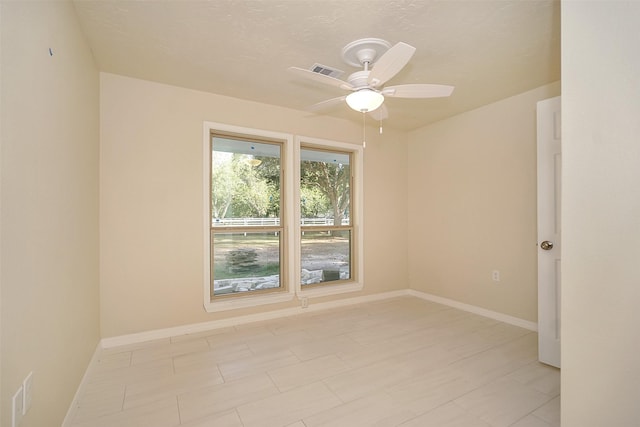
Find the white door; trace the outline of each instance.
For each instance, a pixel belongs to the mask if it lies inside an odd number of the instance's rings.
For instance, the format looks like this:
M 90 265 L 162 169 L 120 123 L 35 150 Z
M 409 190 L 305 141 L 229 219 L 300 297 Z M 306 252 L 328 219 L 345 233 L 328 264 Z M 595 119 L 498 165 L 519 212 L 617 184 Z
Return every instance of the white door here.
M 561 332 L 560 314 L 561 240 L 560 216 L 561 208 L 561 133 L 560 96 L 538 102 L 537 107 L 537 191 L 538 203 L 537 207 L 538 229 L 537 235 L 538 259 L 538 313 L 539 361 L 560 368 L 561 360 L 560 352 Z

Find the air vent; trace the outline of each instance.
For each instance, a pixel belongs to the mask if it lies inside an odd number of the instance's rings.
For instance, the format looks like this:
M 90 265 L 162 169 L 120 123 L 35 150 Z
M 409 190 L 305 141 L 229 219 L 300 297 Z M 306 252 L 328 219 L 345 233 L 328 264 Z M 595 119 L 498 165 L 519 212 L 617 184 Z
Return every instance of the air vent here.
M 311 67 L 310 71 L 321 74 L 336 78 L 340 77 L 345 72 L 340 70 L 316 63 Z

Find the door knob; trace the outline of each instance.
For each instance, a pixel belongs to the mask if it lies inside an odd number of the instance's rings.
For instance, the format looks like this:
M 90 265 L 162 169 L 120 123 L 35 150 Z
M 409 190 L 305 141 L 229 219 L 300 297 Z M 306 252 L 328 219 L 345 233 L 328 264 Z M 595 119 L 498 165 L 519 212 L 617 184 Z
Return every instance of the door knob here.
M 543 241 L 540 245 L 540 247 L 544 250 L 549 250 L 553 248 L 553 242 L 547 241 Z

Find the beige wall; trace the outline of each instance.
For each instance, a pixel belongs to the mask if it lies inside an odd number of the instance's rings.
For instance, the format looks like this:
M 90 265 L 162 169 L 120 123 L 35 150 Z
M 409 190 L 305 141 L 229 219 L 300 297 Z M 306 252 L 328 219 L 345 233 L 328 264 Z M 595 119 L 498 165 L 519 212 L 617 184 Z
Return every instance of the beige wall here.
M 203 309 L 203 178 L 202 173 L 203 121 L 209 121 L 361 144 L 362 128 L 356 123 L 231 98 L 104 73 L 101 77 L 101 158 L 100 171 L 101 201 L 100 220 L 101 240 L 101 336 L 108 337 L 217 319 L 291 306 L 297 303 L 270 305 L 259 308 L 208 314 Z M 365 248 L 365 290 L 346 296 L 356 296 L 406 288 L 406 210 L 407 200 L 406 177 L 406 134 L 387 129 L 381 137 L 371 121 L 364 158 Z M 311 299 L 310 304 L 331 299 Z
M 562 51 L 563 177 L 562 320 L 563 324 L 562 373 L 562 427 L 640 426 L 640 365 L 637 360 L 640 353 L 640 220 L 640 66 L 638 28 L 640 20 L 640 2 L 562 2 Z
M 3 426 L 10 426 L 11 398 L 29 372 L 34 371 L 33 405 L 20 427 L 56 426 L 61 424 L 76 389 L 99 340 L 98 239 L 98 208 L 99 78 L 89 50 L 80 31 L 72 4 L 65 2 L 2 2 L 1 22 L 2 40 L 2 152 L 1 177 L 2 181 L 1 268 L 2 304 L 1 393 Z
M 537 318 L 536 185 L 536 101 L 559 95 L 560 83 L 554 83 L 450 118 L 410 133 L 408 139 L 409 239 L 408 243 L 410 288 L 534 322 Z M 500 270 L 500 282 L 492 281 L 492 270 Z

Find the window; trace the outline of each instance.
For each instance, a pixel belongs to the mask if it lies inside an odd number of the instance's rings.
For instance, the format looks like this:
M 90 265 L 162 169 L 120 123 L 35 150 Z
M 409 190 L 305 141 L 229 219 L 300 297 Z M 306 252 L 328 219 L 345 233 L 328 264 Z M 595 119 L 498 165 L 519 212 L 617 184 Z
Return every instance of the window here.
M 360 230 L 362 222 L 361 205 L 362 148 L 353 145 L 309 138 L 295 138 L 291 135 L 205 122 L 204 167 L 205 230 L 204 305 L 209 312 L 292 300 L 296 295 L 300 297 L 327 295 L 362 290 L 362 242 Z
M 234 137 L 222 134 L 212 134 L 211 167 L 211 255 L 210 259 L 212 275 L 211 288 L 211 297 L 234 293 L 279 289 L 283 288 L 282 259 L 284 231 L 280 214 L 282 197 L 281 174 L 281 143 L 259 141 L 246 137 Z
M 353 229 L 350 218 L 352 196 L 351 153 L 303 147 L 300 150 L 300 175 L 301 275 L 301 286 L 308 286 L 328 282 L 347 281 L 352 278 L 352 242 Z

